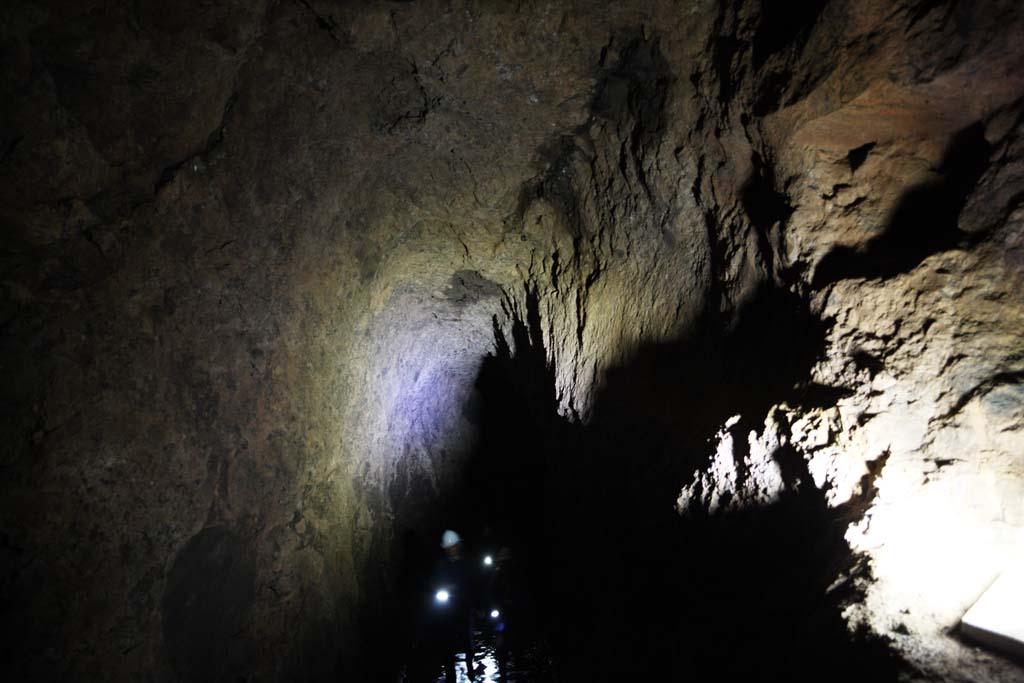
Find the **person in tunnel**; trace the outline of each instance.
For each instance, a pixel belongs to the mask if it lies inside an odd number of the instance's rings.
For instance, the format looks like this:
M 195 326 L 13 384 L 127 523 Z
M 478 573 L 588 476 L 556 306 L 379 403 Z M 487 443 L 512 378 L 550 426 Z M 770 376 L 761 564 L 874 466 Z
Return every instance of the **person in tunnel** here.
M 481 574 L 478 568 L 464 557 L 462 539 L 454 530 L 446 530 L 442 536 L 441 543 L 443 554 L 434 573 L 434 626 L 433 635 L 438 654 L 442 657 L 446 681 L 453 683 L 457 680 L 455 666 L 457 652 L 464 649 L 467 672 L 471 680 L 474 675 L 474 614 L 479 605 L 481 582 Z
M 494 647 L 500 680 L 507 680 L 510 643 L 508 637 L 509 620 L 512 613 L 513 589 L 511 571 L 511 549 L 502 546 L 497 552 L 485 550 L 481 560 L 485 571 L 481 603 L 484 608 L 486 622 L 493 635 Z

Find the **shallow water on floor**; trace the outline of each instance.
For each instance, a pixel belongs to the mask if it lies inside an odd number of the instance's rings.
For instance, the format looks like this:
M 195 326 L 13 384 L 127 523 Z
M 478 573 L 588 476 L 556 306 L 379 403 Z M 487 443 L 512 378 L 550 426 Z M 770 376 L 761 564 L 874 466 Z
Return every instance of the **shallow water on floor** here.
M 501 673 L 493 637 L 489 634 L 477 631 L 475 635 L 477 647 L 474 653 L 474 662 L 475 676 L 471 679 L 467 673 L 467 666 L 465 660 L 465 652 L 456 653 L 456 671 L 457 683 L 513 683 L 517 680 L 524 681 L 528 678 L 517 677 L 513 670 L 515 668 L 512 656 L 508 658 L 507 671 Z M 445 683 L 445 677 L 443 672 L 439 671 L 434 683 Z
M 475 675 L 472 679 L 468 676 L 464 652 L 457 652 L 456 657 L 456 683 L 534 683 L 553 680 L 545 673 L 550 667 L 549 659 L 541 654 L 541 649 L 535 644 L 512 648 L 506 658 L 504 671 L 500 669 L 493 633 L 478 631 L 475 634 L 476 649 L 474 653 L 474 663 Z M 430 679 L 435 683 L 445 683 L 444 671 L 439 666 L 435 675 Z

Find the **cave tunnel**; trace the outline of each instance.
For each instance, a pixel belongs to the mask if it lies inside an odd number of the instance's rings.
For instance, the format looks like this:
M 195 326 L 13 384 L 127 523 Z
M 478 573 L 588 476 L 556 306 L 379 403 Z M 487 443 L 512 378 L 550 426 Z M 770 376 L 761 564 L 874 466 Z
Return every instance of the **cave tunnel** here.
M 674 1 L 252 0 L 41 1 L 0 7 L 0 426 L 0 590 L 4 678 L 21 681 L 539 681 L 1024 681 L 1024 70 L 1024 10 L 1016 0 L 854 2 Z

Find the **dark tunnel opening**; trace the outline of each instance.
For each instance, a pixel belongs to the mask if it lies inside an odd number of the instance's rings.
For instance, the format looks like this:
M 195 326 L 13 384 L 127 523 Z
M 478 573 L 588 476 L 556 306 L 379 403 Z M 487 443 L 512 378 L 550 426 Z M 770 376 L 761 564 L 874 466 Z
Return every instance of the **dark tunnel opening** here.
M 536 293 L 528 292 L 526 319 L 513 319 L 511 345 L 495 324 L 495 352 L 483 361 L 477 382 L 481 437 L 466 473 L 458 512 L 449 517 L 475 548 L 482 537 L 492 533 L 522 561 L 517 563 L 520 610 L 511 680 L 621 680 L 632 676 L 667 677 L 671 680 L 822 680 L 895 680 L 900 664 L 883 642 L 860 633 L 851 635 L 840 611 L 858 592 L 857 579 L 868 571 L 843 538 L 847 526 L 862 514 L 874 490 L 864 481 L 865 495 L 833 510 L 826 504 L 825 492 L 814 487 L 804 459 L 784 443 L 774 454 L 788 486 L 777 502 L 710 515 L 700 511 L 681 517 L 672 506 L 683 483 L 707 462 L 715 432 L 732 413 L 741 416 L 731 429 L 739 436 L 760 426 L 753 421 L 780 403 L 815 405 L 840 391 L 813 384 L 807 375 L 822 346 L 826 328 L 797 296 L 766 286 L 744 309 L 735 325 L 708 324 L 694 337 L 642 348 L 631 361 L 612 371 L 597 398 L 592 419 L 585 425 L 558 416 L 553 370 L 542 342 Z
M 552 560 L 546 534 L 548 517 L 558 512 L 547 507 L 548 465 L 554 461 L 570 425 L 557 414 L 553 370 L 543 346 L 536 292 L 528 292 L 526 319 L 514 318 L 509 339 L 493 318 L 494 351 L 482 359 L 471 398 L 463 411 L 480 433 L 451 500 L 440 501 L 430 533 L 424 534 L 407 527 L 399 540 L 398 595 L 405 608 L 400 629 L 405 661 L 385 663 L 381 680 L 393 680 L 398 664 L 404 665 L 404 680 L 442 680 L 439 647 L 429 631 L 437 626 L 437 605 L 432 601 L 439 565 L 445 564 L 438 542 L 444 529 L 456 529 L 463 541 L 463 555 L 467 563 L 476 562 L 486 553 L 496 558 L 500 552 L 508 578 L 502 590 L 515 596 L 502 598 L 503 621 L 511 623 L 507 640 L 515 646 L 511 680 L 541 680 L 542 672 L 551 668 L 551 657 L 544 621 L 552 616 L 546 605 L 552 585 L 547 570 Z M 475 618 L 477 664 L 487 647 L 494 656 L 494 634 L 487 631 L 486 613 Z M 375 650 L 384 653 L 394 649 L 394 629 L 383 628 Z

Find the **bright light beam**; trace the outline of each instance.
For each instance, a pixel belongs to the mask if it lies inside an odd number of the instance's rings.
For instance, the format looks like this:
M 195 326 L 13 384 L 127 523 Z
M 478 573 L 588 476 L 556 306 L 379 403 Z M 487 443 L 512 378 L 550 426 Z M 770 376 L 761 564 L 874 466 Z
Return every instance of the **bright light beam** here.
M 988 588 L 962 618 L 962 630 L 965 636 L 990 647 L 1018 657 L 1024 656 L 1024 568 L 1016 568 L 1005 572 Z

